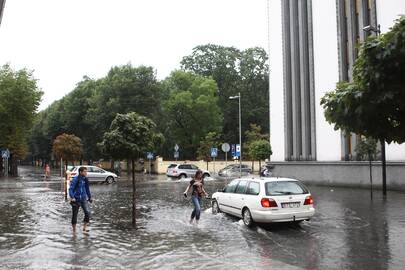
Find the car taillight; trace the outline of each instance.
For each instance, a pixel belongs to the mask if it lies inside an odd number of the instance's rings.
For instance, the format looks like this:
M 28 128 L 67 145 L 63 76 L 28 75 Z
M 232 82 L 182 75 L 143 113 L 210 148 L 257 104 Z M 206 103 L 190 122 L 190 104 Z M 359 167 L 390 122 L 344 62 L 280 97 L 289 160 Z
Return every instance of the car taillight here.
M 75 176 L 77 174 L 74 172 L 70 174 L 72 175 L 70 176 Z
M 267 208 L 274 207 L 278 207 L 278 206 L 275 200 L 267 198 L 263 198 L 262 197 L 261 202 L 262 207 Z
M 176 174 L 178 172 L 175 170 L 173 170 L 172 173 Z
M 312 205 L 314 202 L 313 198 L 311 197 L 313 196 L 308 196 L 305 198 L 304 205 Z

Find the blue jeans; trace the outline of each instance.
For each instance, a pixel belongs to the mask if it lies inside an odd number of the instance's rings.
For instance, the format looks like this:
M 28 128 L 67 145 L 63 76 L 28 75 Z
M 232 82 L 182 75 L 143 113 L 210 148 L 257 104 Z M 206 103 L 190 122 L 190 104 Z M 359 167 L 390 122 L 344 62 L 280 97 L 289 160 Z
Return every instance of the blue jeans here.
M 194 205 L 194 209 L 191 215 L 191 219 L 194 219 L 195 216 L 196 220 L 198 220 L 200 219 L 201 207 L 201 197 L 193 195 L 192 197 L 192 201 Z
M 82 207 L 83 210 L 85 215 L 84 218 L 84 223 L 89 223 L 90 217 L 90 209 L 87 201 L 79 201 L 81 202 L 77 202 L 71 203 L 72 207 L 72 225 L 78 224 L 77 223 L 77 218 L 80 207 Z

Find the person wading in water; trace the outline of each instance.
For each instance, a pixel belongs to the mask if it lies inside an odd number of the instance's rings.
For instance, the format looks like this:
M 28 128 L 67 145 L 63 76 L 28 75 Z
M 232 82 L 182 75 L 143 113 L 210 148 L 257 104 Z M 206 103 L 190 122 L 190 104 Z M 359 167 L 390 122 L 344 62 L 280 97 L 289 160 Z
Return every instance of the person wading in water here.
M 204 185 L 203 172 L 200 170 L 198 170 L 195 175 L 194 179 L 190 181 L 190 182 L 187 188 L 183 194 L 186 198 L 189 190 L 192 189 L 192 196 L 191 198 L 194 205 L 194 209 L 192 212 L 190 220 L 190 224 L 192 224 L 195 217 L 196 223 L 197 225 L 198 223 L 200 218 L 201 210 L 201 200 L 203 195 L 208 196 L 208 194 L 204 189 Z
M 90 219 L 90 210 L 88 202 L 92 202 L 91 194 L 89 187 L 89 181 L 87 177 L 87 169 L 84 167 L 80 167 L 78 176 L 74 177 L 70 184 L 69 192 L 70 202 L 72 209 L 72 227 L 74 234 L 76 231 L 77 217 L 81 206 L 85 214 L 84 219 L 83 231 L 88 233 L 88 227 Z

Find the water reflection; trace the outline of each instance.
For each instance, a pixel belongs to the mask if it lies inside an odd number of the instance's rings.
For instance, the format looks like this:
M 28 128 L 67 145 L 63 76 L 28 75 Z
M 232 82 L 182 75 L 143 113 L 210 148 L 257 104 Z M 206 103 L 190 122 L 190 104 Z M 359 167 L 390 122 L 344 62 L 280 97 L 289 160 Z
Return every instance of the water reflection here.
M 252 229 L 246 228 L 240 220 L 224 214 L 211 215 L 209 201 L 204 200 L 202 217 L 199 226 L 190 225 L 188 221 L 192 208 L 192 203 L 181 195 L 188 182 L 175 182 L 162 178 L 142 179 L 138 186 L 138 220 L 139 230 L 133 230 L 131 224 L 131 181 L 124 181 L 111 185 L 91 185 L 94 202 L 92 206 L 93 216 L 90 233 L 86 235 L 79 230 L 76 236 L 72 235 L 70 224 L 70 205 L 64 201 L 60 189 L 60 179 L 55 176 L 48 181 L 43 181 L 40 173 L 27 168 L 22 177 L 16 180 L 0 180 L 0 210 L 2 218 L 0 225 L 0 268 L 70 269 L 74 268 L 105 269 L 272 269 L 403 269 L 405 265 L 402 252 L 404 248 L 404 224 L 398 216 L 403 216 L 403 193 L 391 193 L 386 204 L 375 194 L 373 202 L 370 202 L 369 192 L 365 190 L 336 189 L 332 192 L 328 188 L 310 187 L 316 201 L 317 214 L 312 220 L 301 225 L 282 224 L 267 226 L 258 226 Z M 207 181 L 206 190 L 211 194 L 224 185 L 224 181 Z

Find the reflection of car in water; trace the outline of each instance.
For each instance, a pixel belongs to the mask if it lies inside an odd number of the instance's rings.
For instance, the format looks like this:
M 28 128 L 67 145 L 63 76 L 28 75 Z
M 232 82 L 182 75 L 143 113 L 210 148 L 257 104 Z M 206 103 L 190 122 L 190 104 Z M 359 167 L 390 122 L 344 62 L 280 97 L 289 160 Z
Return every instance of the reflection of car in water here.
M 85 167 L 87 170 L 87 178 L 91 181 L 103 182 L 110 183 L 115 182 L 118 176 L 115 174 L 111 172 L 105 170 L 96 166 L 82 165 L 78 166 L 75 166 L 71 171 L 70 176 L 73 177 L 77 176 L 79 167 Z
M 215 192 L 212 196 L 212 213 L 224 212 L 242 218 L 246 226 L 250 226 L 255 222 L 261 223 L 282 222 L 300 222 L 304 220 L 309 220 L 314 214 L 313 199 L 308 189 L 298 180 L 286 178 L 242 178 L 233 180 L 221 191 Z
M 190 177 L 194 177 L 196 173 L 199 168 L 195 165 L 191 164 L 170 164 L 167 169 L 166 175 L 169 177 L 184 178 Z M 202 170 L 203 172 L 203 177 L 210 177 L 210 172 L 206 170 Z
M 231 164 L 222 169 L 218 172 L 218 175 L 224 177 L 231 177 L 236 176 L 237 178 L 240 174 L 240 165 L 238 164 Z M 247 175 L 252 173 L 252 170 L 248 165 L 242 164 L 241 168 L 242 174 L 243 175 Z

